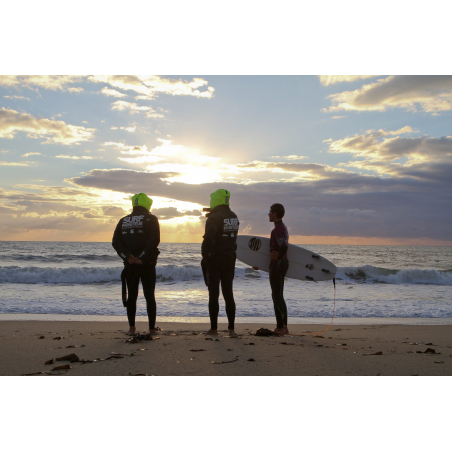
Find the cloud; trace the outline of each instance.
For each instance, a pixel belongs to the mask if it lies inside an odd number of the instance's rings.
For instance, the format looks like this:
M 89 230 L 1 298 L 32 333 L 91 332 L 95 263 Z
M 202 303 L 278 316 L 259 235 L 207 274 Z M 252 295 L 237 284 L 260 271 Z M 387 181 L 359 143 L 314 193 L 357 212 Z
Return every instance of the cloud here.
M 118 89 L 129 91 L 133 91 L 138 94 L 137 99 L 152 99 L 161 94 L 169 94 L 174 96 L 178 95 L 191 96 L 205 98 L 212 98 L 215 91 L 213 87 L 209 87 L 206 80 L 199 78 L 195 78 L 190 82 L 183 80 L 175 80 L 154 75 L 100 75 L 87 77 L 89 81 L 99 83 L 106 83 Z M 199 88 L 207 88 L 202 90 Z
M 32 162 L 12 162 L 0 161 L 0 166 L 30 166 L 30 163 Z
M 89 160 L 94 158 L 90 156 L 78 156 L 62 155 L 58 155 L 54 157 L 57 158 L 68 159 L 72 159 L 75 160 L 82 159 Z
M 277 156 L 272 156 L 269 158 L 281 158 L 289 160 L 299 160 L 308 158 L 310 158 L 306 156 L 294 155 L 281 156 L 275 155 Z
M 187 211 L 183 212 L 174 207 L 166 207 L 168 208 L 152 209 L 152 213 L 158 217 L 160 219 L 165 219 L 165 220 L 173 218 L 188 216 L 202 216 L 202 214 L 199 210 Z
M 0 210 L 5 209 L 5 216 L 2 212 L 0 227 L 3 231 L 3 237 L 7 236 L 14 239 L 30 240 L 30 237 L 41 240 L 75 240 L 98 241 L 110 240 L 118 219 L 115 215 L 121 216 L 125 211 L 118 206 L 123 205 L 128 207 L 130 203 L 130 197 L 104 190 L 69 187 L 59 187 L 39 185 L 17 185 L 14 190 L 4 190 L 0 188 Z M 20 225 L 18 228 L 18 218 L 20 218 Z
M 307 210 L 311 214 L 320 216 L 333 217 L 343 216 L 357 218 L 368 218 L 375 217 L 377 213 L 375 210 L 346 209 L 332 210 L 324 208 L 313 207 Z
M 106 146 L 111 146 L 119 148 L 123 148 L 127 146 L 124 143 L 120 142 L 104 142 L 103 145 Z
M 15 207 L 15 213 L 19 216 L 32 216 L 36 217 L 43 216 L 54 216 L 67 213 L 68 212 L 86 212 L 91 209 L 88 207 L 83 207 L 75 205 L 69 202 L 58 202 L 41 201 L 37 202 L 34 200 L 26 199 L 26 196 L 18 200 L 12 200 L 10 205 Z
M 37 152 L 28 152 L 30 153 L 26 153 L 21 156 L 24 157 L 28 157 L 32 155 L 42 155 L 41 153 Z
M 421 137 L 427 155 L 435 145 L 438 158 L 402 167 L 385 177 L 374 175 L 362 175 L 318 164 L 305 164 L 294 162 L 257 162 L 279 166 L 286 171 L 310 171 L 316 178 L 288 182 L 220 183 L 188 184 L 176 181 L 168 185 L 167 181 L 178 174 L 163 172 L 157 173 L 118 169 L 96 169 L 68 180 L 72 187 L 23 186 L 14 191 L 0 191 L 0 207 L 22 210 L 22 224 L 31 231 L 40 230 L 55 237 L 88 240 L 105 240 L 110 238 L 117 221 L 129 207 L 131 194 L 145 192 L 154 199 L 154 212 L 162 221 L 162 234 L 167 234 L 168 239 L 190 236 L 190 240 L 200 240 L 203 233 L 203 222 L 197 221 L 187 226 L 187 216 L 199 217 L 199 205 L 208 205 L 210 193 L 219 188 L 231 190 L 231 209 L 239 215 L 241 232 L 263 235 L 268 235 L 269 227 L 267 215 L 269 206 L 275 202 L 282 202 L 286 208 L 285 221 L 292 237 L 375 237 L 404 240 L 452 240 L 450 226 L 452 219 L 449 195 L 452 185 L 452 164 L 440 157 L 449 154 L 449 138 Z M 368 131 L 365 135 L 376 134 L 375 141 L 406 139 L 391 130 Z M 6 211 L 2 225 L 8 227 L 8 237 L 16 237 L 15 222 Z M 58 209 L 41 203 L 63 203 Z M 158 200 L 173 200 L 163 204 Z M 67 235 L 63 236 L 57 231 L 65 231 Z M 379 164 L 393 165 L 391 161 Z M 411 150 L 412 144 L 403 148 Z M 27 207 L 25 201 L 34 203 Z M 181 234 L 186 229 L 189 236 Z M 180 208 L 185 202 L 188 208 Z
M 59 205 L 55 203 L 41 203 L 39 204 L 31 203 L 20 210 L 16 209 L 2 215 L 2 234 L 14 238 L 28 239 L 31 236 L 49 240 L 68 240 L 68 238 L 77 238 L 81 240 L 94 241 L 101 238 L 100 233 L 108 236 L 112 235 L 116 219 L 111 218 L 111 222 L 102 221 L 102 216 L 97 215 L 97 211 L 91 212 L 89 210 L 68 204 Z M 20 221 L 20 225 L 18 228 L 18 221 Z
M 72 75 L 0 75 L 0 85 L 11 87 L 23 87 L 32 89 L 35 87 L 53 90 L 65 90 L 70 84 L 81 82 L 84 78 L 84 76 Z
M 155 119 L 164 118 L 164 115 L 155 111 L 152 107 L 146 106 L 139 106 L 138 104 L 125 101 L 118 100 L 113 103 L 111 109 L 120 111 L 129 110 L 130 114 L 134 114 L 140 112 L 145 112 L 146 117 Z
M 89 76 L 69 75 L 0 75 L 0 86 L 16 88 L 27 88 L 31 89 L 42 88 L 52 90 L 66 90 L 70 92 L 80 92 L 84 89 L 80 87 L 71 87 L 71 85 L 85 81 L 93 83 L 103 83 L 124 91 L 132 91 L 137 94 L 136 98 L 143 100 L 150 100 L 161 94 L 165 94 L 175 96 L 192 96 L 200 98 L 212 98 L 214 94 L 215 89 L 207 84 L 209 82 L 201 78 L 194 78 L 190 81 L 180 79 L 178 80 L 163 77 L 156 75 L 93 75 Z M 105 95 L 119 97 L 123 97 L 127 95 L 111 88 L 105 87 L 100 92 Z
M 135 145 L 133 146 L 122 146 L 127 150 L 122 150 L 121 152 L 122 154 L 139 155 L 147 155 L 150 153 L 149 152 L 146 145 L 138 146 L 139 145 Z
M 198 149 L 191 149 L 182 145 L 173 144 L 171 140 L 159 139 L 156 140 L 161 143 L 148 152 L 146 145 L 140 146 L 127 146 L 122 143 L 110 143 L 122 149 L 121 154 L 138 155 L 135 157 L 118 157 L 121 161 L 142 166 L 147 163 L 150 164 L 145 168 L 150 172 L 164 172 L 173 173 L 174 175 L 166 180 L 168 182 L 176 182 L 174 181 L 197 184 L 204 182 L 218 181 L 223 180 L 223 174 L 228 173 L 228 177 L 232 177 L 231 174 L 239 171 L 232 165 L 226 165 L 221 163 L 221 158 L 202 155 Z
M 103 87 L 100 92 L 103 94 L 107 96 L 118 97 L 127 97 L 127 94 L 122 93 L 114 89 L 111 89 L 107 87 Z
M 119 127 L 111 126 L 111 130 L 124 130 L 128 132 L 135 132 L 136 130 L 136 125 L 134 126 L 125 127 L 123 126 Z
M 304 163 L 273 162 L 256 161 L 248 163 L 236 165 L 239 170 L 256 171 L 266 171 L 282 173 L 295 173 L 299 179 L 307 180 L 318 179 L 326 177 L 329 177 L 331 172 L 339 172 L 345 170 L 338 169 L 334 169 L 328 166 L 320 164 L 310 163 L 302 164 Z
M 358 160 L 353 161 L 340 165 L 376 171 L 381 174 L 398 174 L 409 175 L 407 169 L 416 165 L 418 169 L 423 165 L 426 167 L 434 163 L 443 164 L 445 170 L 451 161 L 452 151 L 452 136 L 438 137 L 401 137 L 397 135 L 413 132 L 411 128 L 407 126 L 396 131 L 368 131 L 364 134 L 337 140 L 329 144 L 329 153 L 348 153 Z
M 370 78 L 377 77 L 377 75 L 318 75 L 319 79 L 322 85 L 327 86 L 333 84 L 345 82 L 352 82 L 358 80 Z
M 120 217 L 125 216 L 128 212 L 121 208 L 116 206 L 104 206 L 102 207 L 103 213 L 104 215 L 109 216 L 116 217 Z
M 452 76 L 448 75 L 400 75 L 398 76 L 390 76 L 373 83 L 365 85 L 361 88 L 353 91 L 346 91 L 330 95 L 333 105 L 329 107 L 329 111 L 351 110 L 364 111 L 383 111 L 389 108 L 401 108 L 415 112 L 419 108 L 426 112 L 434 114 L 443 111 L 448 111 L 452 109 Z
M 90 171 L 87 175 L 75 177 L 65 180 L 79 187 L 98 188 L 127 193 L 140 193 L 148 187 L 153 187 L 153 189 L 159 186 L 163 187 L 167 186 L 163 180 L 177 174 L 164 172 L 153 173 L 129 170 L 116 169 L 110 170 L 95 169 Z
M 3 97 L 8 99 L 19 100 L 26 100 L 30 101 L 30 98 L 22 96 L 15 95 L 11 96 L 5 95 Z
M 121 142 L 106 142 L 102 145 L 116 148 L 121 149 L 120 153 L 122 154 L 135 155 L 139 155 L 150 156 L 150 152 L 146 145 L 127 145 Z M 129 160 L 133 163 L 134 162 L 141 163 L 140 159 L 129 159 L 120 158 L 118 159 L 127 161 Z M 152 159 L 149 161 L 153 161 Z
M 146 191 L 151 197 L 158 196 L 208 206 L 210 193 L 221 187 L 231 191 L 231 207 L 239 216 L 241 223 L 241 231 L 268 235 L 268 221 L 266 214 L 270 205 L 275 202 L 280 202 L 286 206 L 286 217 L 291 235 L 303 236 L 374 237 L 407 239 L 424 238 L 443 240 L 452 240 L 450 226 L 451 218 L 449 193 L 452 188 L 452 165 L 432 164 L 423 167 L 424 174 L 418 166 L 403 167 L 396 173 L 383 177 L 376 175 L 363 175 L 318 164 L 287 163 L 272 163 L 284 170 L 310 172 L 314 177 L 303 180 L 284 182 L 257 182 L 249 184 L 224 182 L 219 183 L 187 184 L 179 182 L 167 184 L 168 174 L 126 170 L 92 170 L 87 174 L 68 180 L 75 186 L 131 193 Z M 381 131 L 381 137 L 400 140 L 388 131 Z M 271 162 L 259 162 L 258 165 L 265 163 L 271 167 Z M 246 164 L 252 168 L 256 163 Z M 202 235 L 202 225 L 198 231 Z
M 27 113 L 20 113 L 11 109 L 2 108 L 0 111 L 0 138 L 7 138 L 12 139 L 17 132 L 25 132 L 29 138 L 46 138 L 43 144 L 58 143 L 67 145 L 76 144 L 82 141 L 90 141 L 96 129 L 67 124 L 63 121 L 59 121 L 42 118 L 36 118 Z

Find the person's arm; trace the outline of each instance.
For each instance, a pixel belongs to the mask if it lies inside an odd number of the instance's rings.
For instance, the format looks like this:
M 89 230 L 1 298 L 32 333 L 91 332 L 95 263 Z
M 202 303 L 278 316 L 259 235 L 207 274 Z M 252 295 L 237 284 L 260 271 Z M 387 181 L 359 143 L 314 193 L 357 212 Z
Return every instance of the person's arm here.
M 279 230 L 272 232 L 272 236 L 274 234 L 275 245 L 277 245 L 277 249 L 275 251 L 272 247 L 271 250 L 270 256 L 272 260 L 280 260 L 284 257 L 287 252 L 288 248 L 288 244 L 285 236 L 283 231 Z
M 285 255 L 287 252 L 288 248 L 288 244 L 285 230 L 279 229 L 277 233 L 276 234 L 276 239 L 278 246 L 278 253 L 277 260 L 281 260 Z
M 281 245 L 279 249 L 278 256 L 277 255 L 277 260 L 279 260 L 283 258 L 287 252 L 288 248 L 289 247 L 285 245 Z
M 117 253 L 123 260 L 127 260 L 132 254 L 127 248 L 124 244 L 122 240 L 122 220 L 120 220 L 117 225 L 113 236 L 112 243 L 113 248 L 115 249 Z
M 218 226 L 212 217 L 207 219 L 206 224 L 205 233 L 203 237 L 203 240 L 201 248 L 202 257 L 207 260 L 210 256 L 212 251 L 215 244 L 215 236 L 218 230 Z
M 275 249 L 275 246 L 277 246 L 275 234 L 273 229 L 270 237 L 270 258 L 272 261 L 276 261 L 277 259 L 278 253 Z
M 158 219 L 155 217 L 151 217 L 149 222 L 147 240 L 145 248 L 142 253 L 138 256 L 143 262 L 150 263 L 155 263 L 159 254 L 159 250 L 157 248 L 160 242 L 160 231 Z

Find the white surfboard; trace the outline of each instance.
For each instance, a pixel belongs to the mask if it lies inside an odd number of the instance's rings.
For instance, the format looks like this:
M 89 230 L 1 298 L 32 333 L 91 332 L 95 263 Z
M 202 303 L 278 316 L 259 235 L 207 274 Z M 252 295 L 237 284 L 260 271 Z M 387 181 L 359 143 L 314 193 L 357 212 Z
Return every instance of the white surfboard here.
M 308 281 L 322 281 L 331 280 L 335 277 L 337 269 L 333 263 L 316 253 L 296 245 L 289 244 L 287 253 L 287 257 L 289 261 L 289 268 L 285 277 Z M 270 239 L 265 237 L 246 235 L 237 235 L 237 259 L 250 266 L 257 267 L 261 270 L 268 272 L 270 261 Z

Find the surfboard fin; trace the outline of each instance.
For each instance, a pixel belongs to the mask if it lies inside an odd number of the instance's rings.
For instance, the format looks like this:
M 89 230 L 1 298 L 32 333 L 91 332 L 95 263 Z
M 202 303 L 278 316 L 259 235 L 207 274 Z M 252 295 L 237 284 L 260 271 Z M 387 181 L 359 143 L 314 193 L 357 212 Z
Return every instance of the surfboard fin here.
M 317 281 L 313 280 L 315 279 L 309 276 L 306 276 L 305 278 L 310 281 L 316 282 L 317 284 Z

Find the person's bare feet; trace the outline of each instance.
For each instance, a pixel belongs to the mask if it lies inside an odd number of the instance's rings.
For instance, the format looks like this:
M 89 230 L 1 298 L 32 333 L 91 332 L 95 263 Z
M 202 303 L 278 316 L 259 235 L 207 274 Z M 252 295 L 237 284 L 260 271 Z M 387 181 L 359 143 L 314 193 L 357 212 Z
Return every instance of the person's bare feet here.
M 285 332 L 286 336 L 288 334 L 290 334 L 287 326 L 284 327 Z
M 283 335 L 287 334 L 286 332 L 287 328 L 283 328 L 285 327 L 281 328 L 275 328 L 274 332 L 275 334 L 283 336 Z
M 218 335 L 218 333 L 216 329 L 212 329 L 208 330 L 205 334 L 208 335 Z
M 156 336 L 158 334 L 156 330 L 154 329 L 150 329 L 148 333 L 147 332 L 146 336 Z
M 235 329 L 231 329 L 227 330 L 229 331 L 229 336 L 232 337 L 238 337 L 238 334 L 233 330 Z
M 130 336 L 134 336 L 136 333 L 136 327 L 130 327 L 129 331 L 125 333 L 126 335 Z

